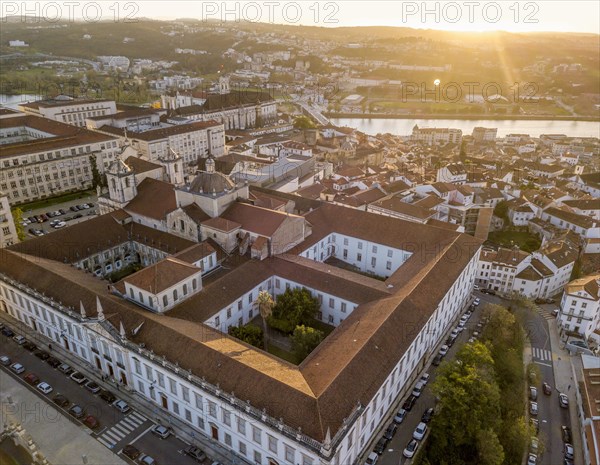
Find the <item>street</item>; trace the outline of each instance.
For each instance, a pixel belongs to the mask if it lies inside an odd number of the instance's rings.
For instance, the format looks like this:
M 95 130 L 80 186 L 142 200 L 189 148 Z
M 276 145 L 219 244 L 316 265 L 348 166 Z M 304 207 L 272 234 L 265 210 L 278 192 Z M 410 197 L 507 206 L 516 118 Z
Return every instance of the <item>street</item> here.
M 175 464 L 190 465 L 199 463 L 182 453 L 188 445 L 172 434 L 166 439 L 161 439 L 150 432 L 155 423 L 133 409 L 125 415 L 108 403 L 71 379 L 57 369 L 52 367 L 8 337 L 0 334 L 0 355 L 6 355 L 11 358 L 11 363 L 20 362 L 25 368 L 25 372 L 19 375 L 11 371 L 8 366 L 2 366 L 0 377 L 11 377 L 21 383 L 22 387 L 34 393 L 50 404 L 64 415 L 65 419 L 79 426 L 104 446 L 120 456 L 125 461 L 135 463 L 120 453 L 125 445 L 132 444 L 141 452 L 154 458 L 158 464 Z M 86 415 L 93 415 L 99 422 L 99 426 L 92 431 L 67 411 L 73 403 L 81 406 L 85 412 L 83 419 Z M 33 373 L 52 386 L 53 391 L 47 395 L 42 394 L 36 387 L 25 383 L 23 378 L 29 373 Z M 69 405 L 63 408 L 55 404 L 52 400 L 55 395 L 60 393 L 68 399 Z M 119 392 L 114 386 L 107 383 L 104 387 L 119 398 Z M 43 346 L 37 341 L 32 341 L 42 350 L 54 355 L 47 346 Z M 18 328 L 12 327 L 16 334 L 19 334 Z M 206 463 L 211 463 L 207 458 Z

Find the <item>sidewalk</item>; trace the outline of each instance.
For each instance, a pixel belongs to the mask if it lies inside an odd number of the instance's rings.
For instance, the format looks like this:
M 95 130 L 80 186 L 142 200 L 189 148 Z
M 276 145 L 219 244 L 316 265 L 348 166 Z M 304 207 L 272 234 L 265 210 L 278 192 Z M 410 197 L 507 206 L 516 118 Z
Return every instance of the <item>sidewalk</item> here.
M 10 375 L 0 371 L 1 403 L 0 421 L 2 425 L 19 424 L 24 428 L 27 435 L 31 436 L 38 449 L 52 465 L 75 464 L 87 463 L 97 465 L 128 465 L 125 461 L 103 446 L 83 429 L 69 420 L 51 404 L 42 400 Z
M 564 345 L 559 336 L 556 320 L 548 320 L 548 326 L 550 338 L 554 371 L 555 383 L 556 388 L 561 392 L 567 395 L 569 399 L 569 413 L 570 417 L 573 441 L 572 445 L 576 451 L 583 451 L 582 438 L 579 419 L 577 416 L 577 402 L 575 393 L 577 388 L 577 382 L 574 378 L 575 374 L 572 360 L 568 352 L 564 349 Z M 583 458 L 583 454 L 580 453 L 575 455 L 575 465 L 584 465 Z
M 27 339 L 42 341 L 53 344 L 53 355 L 68 364 L 75 369 L 84 373 L 86 377 L 112 392 L 119 398 L 124 400 L 137 411 L 154 422 L 170 426 L 177 437 L 187 444 L 197 445 L 206 452 L 208 456 L 225 464 L 253 465 L 250 462 L 234 454 L 223 447 L 216 441 L 193 430 L 191 426 L 165 411 L 157 405 L 151 404 L 149 400 L 127 387 L 124 387 L 113 380 L 106 381 L 102 379 L 102 373 L 90 364 L 73 355 L 58 344 L 14 319 L 8 314 L 0 313 L 0 321 L 3 321 L 13 328 L 18 328 L 18 332 L 24 334 Z M 55 462 L 56 464 L 81 463 L 81 456 L 77 462 Z M 97 441 L 93 439 L 95 443 L 103 449 L 109 451 Z M 93 463 L 99 465 L 105 463 L 88 461 L 88 463 Z

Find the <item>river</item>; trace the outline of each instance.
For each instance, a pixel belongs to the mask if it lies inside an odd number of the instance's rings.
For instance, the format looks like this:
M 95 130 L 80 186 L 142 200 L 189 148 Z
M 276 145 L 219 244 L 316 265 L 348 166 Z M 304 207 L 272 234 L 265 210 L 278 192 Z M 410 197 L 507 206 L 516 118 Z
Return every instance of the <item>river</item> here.
M 512 133 L 519 133 L 528 134 L 534 137 L 538 137 L 542 134 L 563 134 L 574 137 L 600 137 L 600 122 L 557 120 L 474 120 L 452 119 L 408 119 L 358 118 L 331 118 L 332 124 L 356 128 L 365 133 L 374 135 L 378 133 L 390 133 L 400 135 L 410 135 L 415 124 L 421 127 L 432 127 L 461 129 L 464 135 L 471 135 L 474 127 L 498 128 L 498 137 L 502 137 Z
M 26 103 L 40 99 L 40 97 L 35 95 L 30 94 L 16 95 L 12 95 L 0 94 L 0 105 L 10 108 L 14 109 L 18 109 L 18 105 Z

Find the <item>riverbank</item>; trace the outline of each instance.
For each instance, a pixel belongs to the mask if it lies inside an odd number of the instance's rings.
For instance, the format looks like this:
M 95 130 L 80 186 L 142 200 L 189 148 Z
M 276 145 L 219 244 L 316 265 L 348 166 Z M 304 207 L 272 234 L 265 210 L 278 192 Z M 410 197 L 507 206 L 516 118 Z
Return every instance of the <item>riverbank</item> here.
M 345 113 L 325 112 L 322 114 L 328 118 L 361 119 L 395 119 L 450 120 L 473 120 L 518 121 L 522 120 L 541 121 L 571 121 L 594 122 L 600 122 L 600 117 L 589 116 L 556 116 L 534 115 L 500 115 L 478 114 L 468 114 L 464 115 L 458 114 L 408 114 L 404 113 L 398 114 L 356 113 Z

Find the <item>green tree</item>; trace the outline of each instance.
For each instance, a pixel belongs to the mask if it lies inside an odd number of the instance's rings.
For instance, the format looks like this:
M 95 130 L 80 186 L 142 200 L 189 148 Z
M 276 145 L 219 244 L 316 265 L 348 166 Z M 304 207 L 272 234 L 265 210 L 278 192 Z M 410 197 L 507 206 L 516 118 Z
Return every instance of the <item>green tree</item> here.
M 303 325 L 310 325 L 320 307 L 318 300 L 312 296 L 310 292 L 305 288 L 297 288 L 295 289 L 288 289 L 282 294 L 277 297 L 277 302 L 273 308 L 272 315 L 266 319 L 270 327 L 278 329 L 283 332 L 290 334 L 295 330 L 296 326 Z
M 507 223 L 508 221 L 508 203 L 505 201 L 501 201 L 495 206 L 494 211 L 494 215 L 505 220 Z
M 97 166 L 97 160 L 95 155 L 90 155 L 89 160 L 92 172 L 92 186 L 95 190 L 98 186 L 102 187 L 104 185 L 104 181 L 103 177 L 100 173 Z
M 310 118 L 306 116 L 302 115 L 295 118 L 294 123 L 294 128 L 299 129 L 311 129 L 316 127 L 316 126 Z
M 268 331 L 267 320 L 272 314 L 273 307 L 275 303 L 272 298 L 268 291 L 264 290 L 259 292 L 256 302 L 258 306 L 262 321 L 264 337 L 263 336 L 264 346 L 264 350 L 267 350 Z
M 256 326 L 252 325 L 239 326 L 241 327 L 231 326 L 228 329 L 228 334 L 249 344 L 259 348 L 263 348 L 263 333 L 262 329 Z
M 23 214 L 22 209 L 17 207 L 12 212 L 13 219 L 15 226 L 18 238 L 21 242 L 22 241 L 26 239 L 24 227 L 22 224 L 23 218 Z
M 302 360 L 308 356 L 322 341 L 324 337 L 324 333 L 321 331 L 311 327 L 301 325 L 296 327 L 291 338 L 292 342 L 292 350 L 298 360 Z
M 504 461 L 505 456 L 502 444 L 501 444 L 495 431 L 490 429 L 486 429 L 478 432 L 476 436 L 476 441 L 478 453 L 478 464 L 483 465 L 502 465 Z

